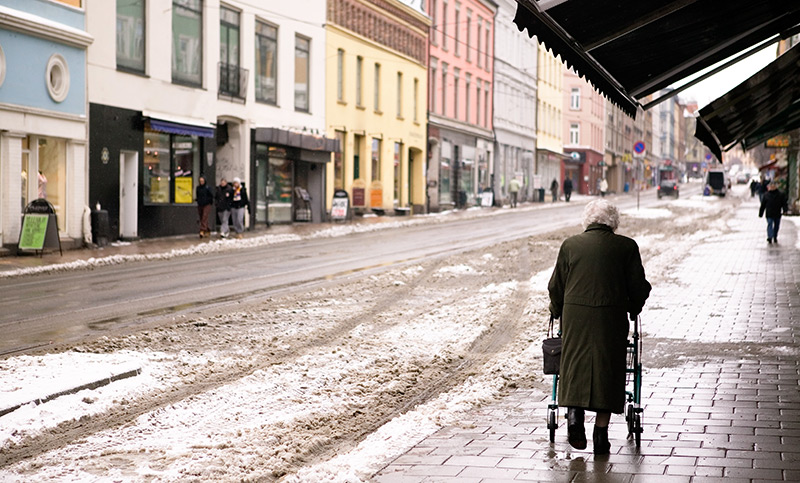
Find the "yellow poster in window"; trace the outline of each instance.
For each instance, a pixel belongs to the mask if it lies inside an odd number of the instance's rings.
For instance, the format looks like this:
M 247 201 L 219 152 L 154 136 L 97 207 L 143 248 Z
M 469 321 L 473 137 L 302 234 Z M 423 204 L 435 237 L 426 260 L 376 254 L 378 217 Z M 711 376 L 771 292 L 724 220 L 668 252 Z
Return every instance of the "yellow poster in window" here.
M 193 202 L 192 189 L 193 177 L 175 177 L 175 203 L 179 203 L 188 204 Z

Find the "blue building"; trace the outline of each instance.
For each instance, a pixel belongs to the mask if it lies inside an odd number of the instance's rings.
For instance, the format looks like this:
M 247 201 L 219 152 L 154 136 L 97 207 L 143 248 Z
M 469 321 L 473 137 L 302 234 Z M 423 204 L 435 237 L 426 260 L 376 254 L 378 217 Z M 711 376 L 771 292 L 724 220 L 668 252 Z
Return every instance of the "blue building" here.
M 0 243 L 7 248 L 17 244 L 21 226 L 21 215 L 25 206 L 34 199 L 45 198 L 53 204 L 57 212 L 59 233 L 63 243 L 80 243 L 84 235 L 83 215 L 87 200 L 87 48 L 94 39 L 86 32 L 83 0 L 0 0 Z

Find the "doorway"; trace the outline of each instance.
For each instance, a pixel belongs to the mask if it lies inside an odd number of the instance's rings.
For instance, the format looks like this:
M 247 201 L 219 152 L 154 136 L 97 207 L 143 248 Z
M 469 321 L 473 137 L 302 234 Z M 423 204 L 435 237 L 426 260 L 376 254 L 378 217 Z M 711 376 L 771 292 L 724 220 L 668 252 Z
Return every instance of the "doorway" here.
M 138 238 L 138 152 L 132 151 L 120 151 L 120 231 L 119 236 L 123 239 L 131 239 Z

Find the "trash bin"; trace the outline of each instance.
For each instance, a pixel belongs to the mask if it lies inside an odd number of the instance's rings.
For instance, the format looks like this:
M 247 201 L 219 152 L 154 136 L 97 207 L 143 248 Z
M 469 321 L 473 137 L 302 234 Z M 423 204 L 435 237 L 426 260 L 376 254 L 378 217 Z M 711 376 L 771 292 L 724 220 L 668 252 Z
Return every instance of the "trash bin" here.
M 538 196 L 537 198 L 538 202 L 544 202 L 545 190 L 544 188 L 540 188 L 536 190 L 538 191 Z
M 108 245 L 110 238 L 110 227 L 108 214 L 108 210 L 93 210 L 91 213 L 91 224 L 92 242 L 98 246 L 101 247 Z

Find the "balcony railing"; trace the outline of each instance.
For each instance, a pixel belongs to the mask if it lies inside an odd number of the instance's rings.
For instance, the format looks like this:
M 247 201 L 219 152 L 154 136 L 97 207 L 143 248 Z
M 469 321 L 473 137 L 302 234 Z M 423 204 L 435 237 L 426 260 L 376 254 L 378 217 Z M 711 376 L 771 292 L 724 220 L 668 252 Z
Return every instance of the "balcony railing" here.
M 219 63 L 219 84 L 218 97 L 244 101 L 246 97 L 248 77 L 248 70 L 241 68 L 237 65 L 223 63 Z

